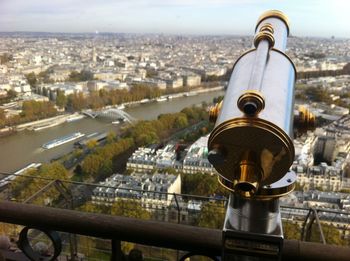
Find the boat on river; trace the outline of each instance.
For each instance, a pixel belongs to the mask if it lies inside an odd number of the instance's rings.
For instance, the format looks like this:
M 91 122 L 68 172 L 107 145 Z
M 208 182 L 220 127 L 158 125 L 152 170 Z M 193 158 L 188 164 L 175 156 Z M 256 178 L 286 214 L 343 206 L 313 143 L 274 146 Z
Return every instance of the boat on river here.
M 53 140 L 46 143 L 42 145 L 42 148 L 46 149 L 50 149 L 56 147 L 74 140 L 84 136 L 86 134 L 84 134 L 80 132 L 77 132 L 70 134 Z
M 74 115 L 73 115 L 68 118 L 67 118 L 66 122 L 72 122 L 77 121 L 81 119 L 85 118 L 85 115 L 80 114 L 76 114 Z
M 167 101 L 167 98 L 165 97 L 160 97 L 155 100 L 158 102 L 162 102 Z

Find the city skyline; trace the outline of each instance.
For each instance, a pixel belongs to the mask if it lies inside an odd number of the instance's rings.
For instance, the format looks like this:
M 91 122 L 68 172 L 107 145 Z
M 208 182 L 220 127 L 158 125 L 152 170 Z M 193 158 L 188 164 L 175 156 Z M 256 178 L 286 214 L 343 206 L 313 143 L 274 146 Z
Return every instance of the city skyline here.
M 174 0 L 164 1 L 156 0 L 152 1 L 142 0 L 127 1 L 123 0 L 114 1 L 108 0 L 97 1 L 93 0 L 78 0 L 74 1 L 62 0 L 45 1 L 41 0 L 26 1 L 22 0 L 0 0 L 0 31 L 5 32 L 21 31 L 46 32 L 88 33 L 99 32 L 132 33 L 196 34 L 217 35 L 221 34 L 236 35 L 251 35 L 257 17 L 263 12 L 270 9 L 277 9 L 283 11 L 289 18 L 291 22 L 291 34 L 298 36 L 338 37 L 350 38 L 350 30 L 347 26 L 348 17 L 346 13 L 350 4 L 344 0 L 322 1 L 284 1 L 270 0 L 266 1 L 250 0 L 246 1 L 240 0 L 201 0 Z

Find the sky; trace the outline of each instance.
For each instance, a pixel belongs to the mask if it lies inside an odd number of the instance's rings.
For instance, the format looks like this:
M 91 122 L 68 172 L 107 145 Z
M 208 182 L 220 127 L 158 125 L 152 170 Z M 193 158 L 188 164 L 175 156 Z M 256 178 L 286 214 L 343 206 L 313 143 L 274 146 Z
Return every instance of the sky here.
M 274 9 L 281 10 L 289 17 L 291 34 L 298 36 L 341 37 L 350 38 L 350 1 L 346 0 L 0 0 L 0 31 L 71 32 L 92 32 L 149 33 L 181 34 L 240 35 L 250 35 L 254 33 L 256 22 L 261 13 L 267 10 Z

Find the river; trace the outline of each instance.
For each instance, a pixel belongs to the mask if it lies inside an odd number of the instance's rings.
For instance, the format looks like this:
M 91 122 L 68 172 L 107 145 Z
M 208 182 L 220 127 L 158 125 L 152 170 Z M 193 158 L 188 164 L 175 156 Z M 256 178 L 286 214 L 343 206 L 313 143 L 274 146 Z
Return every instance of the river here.
M 26 130 L 14 134 L 10 136 L 0 138 L 0 172 L 13 172 L 33 162 L 48 162 L 52 159 L 57 158 L 69 152 L 73 149 L 73 141 L 45 151 L 41 146 L 45 143 L 56 138 L 75 132 L 81 132 L 87 135 L 96 132 L 118 131 L 118 126 L 111 124 L 111 121 L 87 118 L 85 118 L 74 122 L 66 123 L 50 128 L 35 132 Z M 213 98 L 224 94 L 224 91 L 216 91 L 212 92 L 202 93 L 195 96 L 177 98 L 169 101 L 161 102 L 156 102 L 144 104 L 134 107 L 125 109 L 126 112 L 137 119 L 151 120 L 157 118 L 159 114 L 178 112 L 184 108 L 195 104 L 199 104 L 203 102 L 211 102 Z

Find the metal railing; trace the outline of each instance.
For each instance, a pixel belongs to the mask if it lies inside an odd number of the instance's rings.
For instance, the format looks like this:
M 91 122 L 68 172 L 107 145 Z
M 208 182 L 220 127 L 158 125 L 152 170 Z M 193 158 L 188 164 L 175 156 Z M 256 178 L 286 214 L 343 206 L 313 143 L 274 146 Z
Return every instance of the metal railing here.
M 13 224 L 17 224 L 45 231 L 59 231 L 102 238 L 111 240 L 112 248 L 111 260 L 118 260 L 120 257 L 120 241 L 124 241 L 151 246 L 155 246 L 165 248 L 178 249 L 189 252 L 192 254 L 209 256 L 213 257 L 221 255 L 221 230 L 196 227 L 184 225 L 114 216 L 62 209 L 44 207 L 20 203 L 8 202 L 0 202 L 0 221 Z M 282 252 L 282 260 L 349 260 L 350 252 L 350 248 L 307 242 L 292 240 L 285 240 Z
M 204 214 L 211 215 L 215 213 L 225 212 L 226 198 L 205 197 L 161 192 L 154 192 L 159 199 L 161 194 L 165 198 L 172 197 L 170 205 L 158 204 L 142 204 L 140 198 L 131 199 L 140 203 L 143 209 L 152 214 L 149 218 L 154 220 L 145 220 L 109 215 L 105 214 L 113 214 L 110 207 L 104 214 L 90 213 L 71 209 L 80 209 L 83 204 L 92 199 L 94 189 L 97 187 L 112 188 L 104 185 L 48 179 L 22 175 L 29 179 L 39 179 L 46 182 L 40 184 L 37 191 L 33 191 L 31 195 L 21 202 L 1 201 L 0 206 L 0 222 L 15 224 L 31 228 L 35 228 L 50 234 L 50 231 L 57 231 L 106 239 L 110 240 L 111 258 L 116 261 L 122 257 L 121 242 L 129 242 L 157 247 L 174 249 L 183 251 L 177 260 L 186 253 L 206 255 L 211 257 L 220 256 L 221 252 L 221 230 L 210 228 L 197 227 L 204 224 L 198 222 Z M 281 206 L 281 213 L 284 220 L 293 222 L 298 224 L 300 228 L 300 240 L 309 240 L 313 226 L 317 226 L 321 242 L 326 244 L 326 236 L 322 229 L 323 223 L 335 222 L 342 231 L 349 232 L 350 213 L 323 209 L 317 209 L 299 208 L 287 206 Z M 321 258 L 318 260 L 346 260 L 350 254 L 350 248 L 291 240 L 284 240 L 283 260 L 293 260 L 298 256 L 304 260 L 316 260 L 312 258 Z M 45 197 L 52 194 L 57 198 L 53 201 L 49 201 L 52 207 L 46 207 L 27 204 L 36 202 L 41 197 Z M 8 200 L 13 191 L 9 187 L 1 192 L 1 197 Z M 205 213 L 209 209 L 204 207 L 207 203 L 216 208 L 213 212 Z M 197 202 L 197 207 L 190 210 L 188 208 L 190 202 Z M 219 222 L 211 226 L 221 228 L 223 224 Z M 113 204 L 113 202 L 102 200 L 101 204 Z M 140 194 L 150 192 L 139 190 L 135 190 Z M 78 260 L 73 257 L 74 253 L 70 255 L 71 260 Z M 72 242 L 71 236 L 64 236 Z

